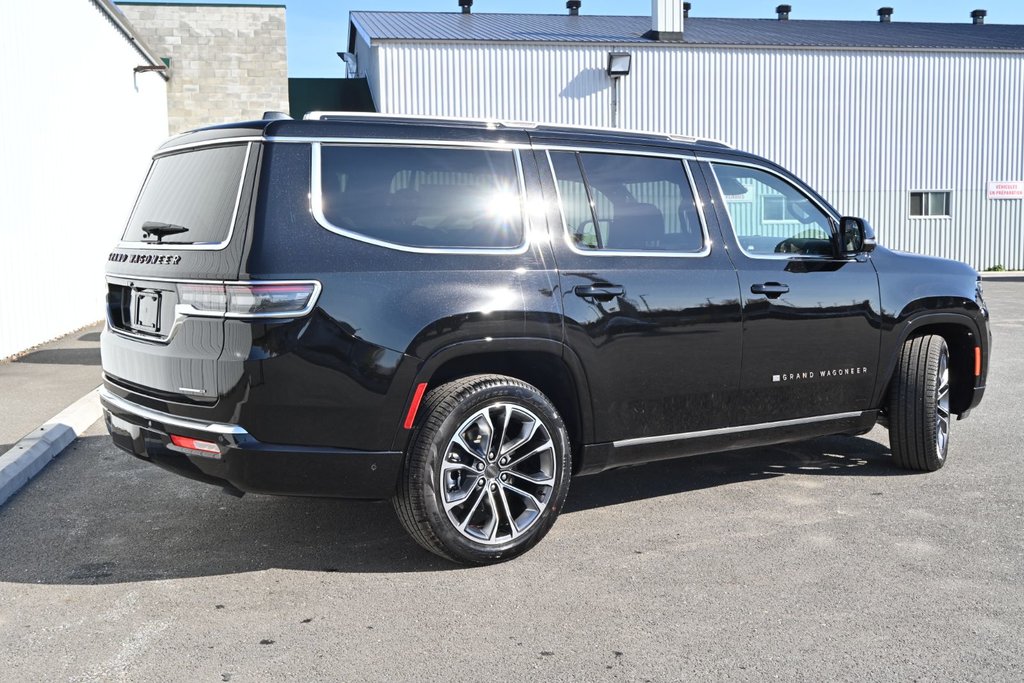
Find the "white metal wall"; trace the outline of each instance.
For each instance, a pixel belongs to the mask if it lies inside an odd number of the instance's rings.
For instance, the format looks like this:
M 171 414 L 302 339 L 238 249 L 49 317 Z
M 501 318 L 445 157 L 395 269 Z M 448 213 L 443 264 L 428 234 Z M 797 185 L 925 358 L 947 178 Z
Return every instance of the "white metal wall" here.
M 377 107 L 388 113 L 488 117 L 610 126 L 611 82 L 604 72 L 609 50 L 626 50 L 634 55 L 632 75 L 622 79 L 621 122 L 628 127 L 718 138 L 777 161 L 814 186 L 841 211 L 871 219 L 886 246 L 967 261 L 979 269 L 998 264 L 1024 270 L 1024 200 L 989 201 L 985 195 L 987 181 L 1024 179 L 1024 53 L 999 53 L 689 48 L 672 46 L 416 43 L 380 41 Z M 952 190 L 952 218 L 908 218 L 910 190 Z
M 47 2 L 4 2 L 0 8 L 0 359 L 104 317 L 104 260 L 119 236 L 155 146 L 167 135 L 166 83 L 158 73 L 134 74 L 132 69 L 145 61 L 91 0 L 51 0 Z

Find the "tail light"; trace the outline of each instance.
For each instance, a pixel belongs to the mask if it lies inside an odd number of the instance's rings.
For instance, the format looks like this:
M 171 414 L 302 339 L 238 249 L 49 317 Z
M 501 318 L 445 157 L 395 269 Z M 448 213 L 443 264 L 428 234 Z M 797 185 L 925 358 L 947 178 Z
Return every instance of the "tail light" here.
M 190 315 L 220 317 L 250 318 L 267 317 L 298 317 L 308 314 L 314 306 L 320 289 L 319 282 L 262 282 L 258 283 L 182 283 L 177 285 L 179 305 L 184 307 L 183 313 Z

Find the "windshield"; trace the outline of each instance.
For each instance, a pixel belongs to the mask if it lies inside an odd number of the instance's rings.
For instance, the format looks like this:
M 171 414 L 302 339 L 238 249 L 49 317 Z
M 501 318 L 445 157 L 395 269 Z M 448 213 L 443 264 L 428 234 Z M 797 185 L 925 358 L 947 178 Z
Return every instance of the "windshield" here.
M 240 187 L 247 145 L 232 145 L 223 147 L 196 149 L 155 159 L 134 211 L 122 239 L 126 242 L 147 242 L 167 244 L 219 244 L 225 242 L 229 236 Z

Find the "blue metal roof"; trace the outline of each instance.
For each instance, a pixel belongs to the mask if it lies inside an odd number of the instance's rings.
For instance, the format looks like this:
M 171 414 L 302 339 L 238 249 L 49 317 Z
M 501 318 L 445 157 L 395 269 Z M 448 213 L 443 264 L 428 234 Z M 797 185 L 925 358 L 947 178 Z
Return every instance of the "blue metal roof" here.
M 975 25 L 966 20 L 961 24 L 904 22 L 747 19 L 691 18 L 686 20 L 683 42 L 665 44 L 701 46 L 927 49 L 985 50 L 1024 50 L 1024 26 L 1000 24 Z M 550 15 L 528 14 L 405 12 L 357 11 L 350 14 L 352 24 L 372 40 L 603 43 L 656 43 L 643 36 L 651 29 L 651 18 L 647 16 Z

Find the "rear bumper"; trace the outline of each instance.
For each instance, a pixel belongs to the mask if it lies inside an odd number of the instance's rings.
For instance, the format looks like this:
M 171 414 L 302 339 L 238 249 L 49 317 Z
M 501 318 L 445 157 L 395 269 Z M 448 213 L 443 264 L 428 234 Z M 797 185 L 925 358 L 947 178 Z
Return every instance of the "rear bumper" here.
M 187 477 L 246 492 L 282 495 L 374 499 L 384 499 L 393 496 L 404 456 L 399 452 L 376 452 L 314 447 L 267 444 L 257 440 L 237 425 L 213 423 L 170 415 L 138 405 L 101 388 L 100 396 L 107 428 L 116 446 L 144 460 Z M 220 450 L 219 454 L 184 449 L 171 443 L 170 434 L 216 443 Z

